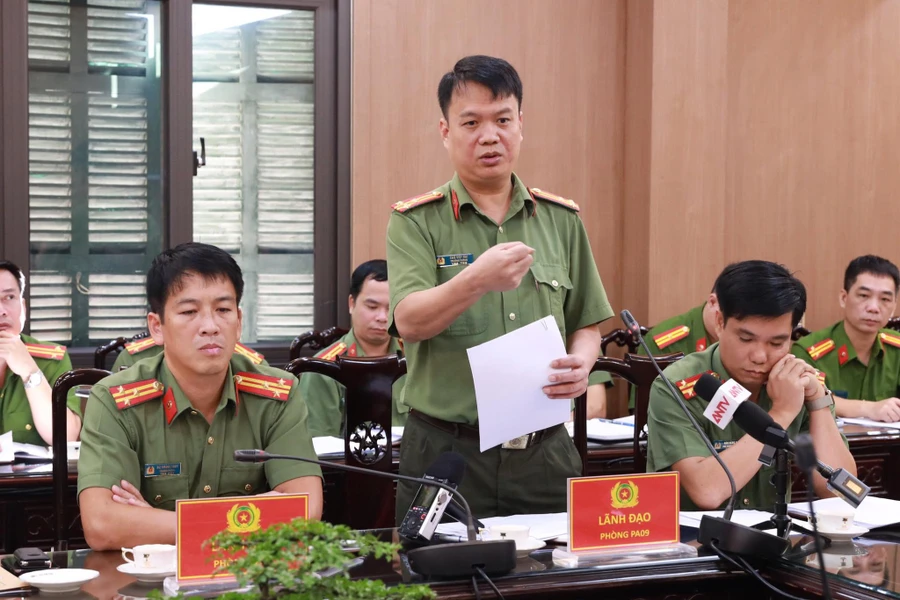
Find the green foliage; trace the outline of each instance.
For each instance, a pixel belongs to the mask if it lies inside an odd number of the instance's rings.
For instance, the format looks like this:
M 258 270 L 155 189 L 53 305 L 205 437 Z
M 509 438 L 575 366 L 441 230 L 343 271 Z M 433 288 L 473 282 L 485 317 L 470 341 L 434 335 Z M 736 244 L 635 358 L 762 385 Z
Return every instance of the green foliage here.
M 344 550 L 344 544 L 349 542 L 359 549 L 359 556 L 369 556 L 390 561 L 400 545 L 379 541 L 375 536 L 355 531 L 346 526 L 296 519 L 289 523 L 275 524 L 265 529 L 247 534 L 221 532 L 206 542 L 214 548 L 214 558 L 222 560 L 229 554 L 244 550 L 245 554 L 219 570 L 232 573 L 241 585 L 256 584 L 258 594 L 227 594 L 222 597 L 231 600 L 240 598 L 308 600 L 422 600 L 436 597 L 431 589 L 424 585 L 386 587 L 382 581 L 365 579 L 351 580 L 345 571 L 330 577 L 320 578 L 315 573 L 331 568 L 342 568 L 354 556 Z

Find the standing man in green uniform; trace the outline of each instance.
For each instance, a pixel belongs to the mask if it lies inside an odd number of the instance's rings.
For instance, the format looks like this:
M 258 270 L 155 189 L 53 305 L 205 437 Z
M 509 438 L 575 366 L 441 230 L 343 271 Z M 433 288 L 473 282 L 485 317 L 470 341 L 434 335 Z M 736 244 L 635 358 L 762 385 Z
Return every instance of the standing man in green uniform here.
M 261 449 L 276 453 L 316 458 L 307 427 L 307 409 L 299 394 L 296 377 L 282 370 L 256 364 L 233 350 L 241 330 L 242 316 L 239 305 L 244 287 L 240 268 L 228 253 L 207 244 L 187 243 L 158 255 L 147 274 L 148 324 L 151 335 L 165 351 L 93 386 L 84 425 L 79 466 L 78 492 L 85 538 L 94 550 L 116 549 L 146 543 L 175 543 L 176 527 L 174 508 L 176 499 L 258 494 L 269 492 L 309 494 L 309 518 L 319 519 L 322 508 L 321 472 L 318 466 L 292 461 L 272 461 L 262 464 L 235 463 L 232 456 L 235 449 Z
M 865 255 L 852 260 L 845 271 L 844 286 L 838 297 L 844 318 L 833 325 L 805 336 L 794 344 L 793 353 L 818 370 L 824 377 L 824 384 L 834 392 L 837 415 L 843 417 L 859 417 L 888 422 L 900 422 L 900 333 L 885 327 L 897 307 L 897 295 L 900 288 L 900 272 L 895 264 L 886 259 L 871 255 Z
M 648 346 L 654 356 L 669 354 L 682 353 L 686 356 L 695 352 L 700 352 L 704 350 L 710 345 L 718 341 L 715 331 L 716 314 L 719 309 L 714 286 L 706 302 L 692 309 L 686 313 L 664 320 L 652 328 L 645 337 Z M 630 393 L 629 408 L 633 410 L 635 401 L 635 391 L 633 386 Z M 642 345 L 638 350 L 638 355 L 647 355 Z
M 124 350 L 118 354 L 112 368 L 112 372 L 117 372 L 131 366 L 140 360 L 158 355 L 163 351 L 162 345 L 157 344 L 153 338 L 149 336 L 141 339 L 132 341 L 125 345 Z M 268 365 L 263 355 L 238 342 L 235 345 L 235 353 L 240 354 L 255 364 Z
M 782 266 L 766 261 L 747 261 L 730 265 L 720 275 L 716 289 L 719 307 L 716 319 L 716 333 L 719 341 L 703 351 L 688 356 L 667 368 L 664 373 L 683 395 L 688 408 L 732 472 L 738 493 L 737 508 L 772 510 L 776 492 L 770 481 L 774 468 L 763 468 L 757 459 L 764 446 L 742 431 L 733 420 L 723 430 L 703 415 L 708 403 L 696 395 L 693 389 L 701 374 L 712 373 L 723 381 L 733 379 L 752 394 L 747 401 L 755 402 L 793 437 L 807 431 L 811 434 L 820 460 L 836 468 L 841 467 L 856 475 L 855 463 L 834 420 L 832 396 L 819 381 L 813 369 L 789 353 L 792 332 L 806 309 L 806 288 Z M 649 407 L 648 472 L 675 470 L 680 473 L 682 510 L 710 510 L 718 508 L 729 499 L 731 492 L 727 476 L 662 381 L 658 378 L 652 386 Z M 813 485 L 820 497 L 833 495 L 826 488 L 824 480 L 817 474 Z
M 400 473 L 419 477 L 441 453 L 451 449 L 463 455 L 468 467 L 460 488 L 478 517 L 524 513 L 562 512 L 566 507 L 566 478 L 581 475 L 580 457 L 562 424 L 529 434 L 480 453 L 478 419 L 474 388 L 466 350 L 552 314 L 569 352 L 547 366 L 568 371 L 551 375 L 544 391 L 550 401 L 568 401 L 587 389 L 589 370 L 599 354 L 599 323 L 613 316 L 575 202 L 525 185 L 514 173 L 522 139 L 522 85 L 516 70 L 505 60 L 484 56 L 472 56 L 461 59 L 438 86 L 441 137 L 457 174 L 449 182 L 427 194 L 396 203 L 387 228 L 387 256 L 391 279 L 391 332 L 403 337 L 407 351 L 408 373 L 403 401 L 411 409 L 401 446 Z M 412 501 L 417 486 L 398 482 L 397 513 L 398 523 Z
M 352 274 L 348 304 L 351 320 L 351 330 L 332 345 L 316 354 L 316 358 L 332 361 L 339 356 L 358 357 L 376 357 L 394 354 L 403 349 L 400 340 L 388 334 L 389 290 L 387 264 L 382 258 L 365 262 L 358 266 Z M 309 407 L 309 429 L 312 436 L 343 436 L 345 412 L 344 407 L 345 387 L 332 378 L 314 373 L 305 373 L 300 379 L 300 394 Z M 409 409 L 400 402 L 405 376 L 396 380 L 393 386 L 392 426 L 404 426 Z
M 0 261 L 0 433 L 13 432 L 13 442 L 50 445 L 52 441 L 52 386 L 60 375 L 72 369 L 71 361 L 64 347 L 60 345 L 41 341 L 21 333 L 25 320 L 25 305 L 23 295 L 25 287 L 25 277 L 16 265 L 8 261 Z M 66 439 L 70 441 L 78 439 L 81 423 L 80 400 L 72 393 L 68 399 Z

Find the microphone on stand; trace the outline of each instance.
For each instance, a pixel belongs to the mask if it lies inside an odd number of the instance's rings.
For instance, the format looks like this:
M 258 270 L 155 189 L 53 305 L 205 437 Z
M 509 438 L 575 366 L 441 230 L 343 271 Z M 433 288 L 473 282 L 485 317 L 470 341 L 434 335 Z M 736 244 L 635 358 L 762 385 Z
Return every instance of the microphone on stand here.
M 731 521 L 737 494 L 734 479 L 732 474 L 697 421 L 684 402 L 681 394 L 664 374 L 642 336 L 640 325 L 627 309 L 619 313 L 627 329 L 641 344 L 658 373 L 659 377 L 703 441 L 710 453 L 719 464 L 727 476 L 731 489 L 731 494 L 722 518 L 706 515 L 702 516 L 697 540 L 707 546 L 726 552 L 766 557 L 779 556 L 785 552 L 789 546 L 789 541 L 774 535 L 736 523 Z
M 740 401 L 730 413 L 733 419 L 743 431 L 761 443 L 775 449 L 784 449 L 799 457 L 797 445 L 789 437 L 787 432 L 768 413 L 755 403 Z M 826 479 L 828 489 L 834 492 L 856 509 L 870 491 L 870 487 L 842 468 L 835 469 L 817 459 L 813 452 L 814 466 L 819 474 Z M 704 374 L 696 383 L 694 389 L 697 395 L 713 404 L 719 391 L 731 382 L 722 384 L 709 374 Z M 731 419 L 723 422 L 726 426 Z
M 293 460 L 335 469 L 396 480 L 409 481 L 420 485 L 440 488 L 458 501 L 465 511 L 467 538 L 466 542 L 435 544 L 407 551 L 406 556 L 413 570 L 423 576 L 451 578 L 470 577 L 478 572 L 478 568 L 488 575 L 502 575 L 514 570 L 516 563 L 516 545 L 514 540 L 495 540 L 483 541 L 477 540 L 474 516 L 467 501 L 460 492 L 453 487 L 438 480 L 383 472 L 331 462 L 303 457 L 269 453 L 258 449 L 234 450 L 234 461 L 259 463 L 271 460 Z

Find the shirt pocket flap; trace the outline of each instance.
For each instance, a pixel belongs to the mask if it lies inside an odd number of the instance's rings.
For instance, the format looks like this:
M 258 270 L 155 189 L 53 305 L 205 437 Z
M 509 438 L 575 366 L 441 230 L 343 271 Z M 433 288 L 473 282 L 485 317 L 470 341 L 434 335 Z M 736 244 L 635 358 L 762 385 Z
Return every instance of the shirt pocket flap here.
M 531 267 L 531 271 L 536 281 L 540 284 L 544 284 L 554 289 L 558 289 L 563 288 L 569 290 L 573 288 L 572 282 L 567 271 L 563 266 L 557 265 L 535 263 Z
M 146 491 L 144 498 L 152 507 L 170 510 L 174 510 L 175 506 L 175 500 L 182 499 L 186 499 L 190 497 L 188 478 L 184 475 L 164 475 L 161 476 L 144 479 L 143 485 Z

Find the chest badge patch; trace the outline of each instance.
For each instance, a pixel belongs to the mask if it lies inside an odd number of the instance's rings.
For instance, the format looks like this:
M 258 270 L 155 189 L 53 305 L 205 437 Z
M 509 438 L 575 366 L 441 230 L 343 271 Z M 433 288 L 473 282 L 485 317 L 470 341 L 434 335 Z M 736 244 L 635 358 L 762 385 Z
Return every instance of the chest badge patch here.
M 444 268 L 460 266 L 465 266 L 474 263 L 474 255 L 471 253 L 463 253 L 461 254 L 452 254 L 436 256 L 436 264 L 438 268 Z

